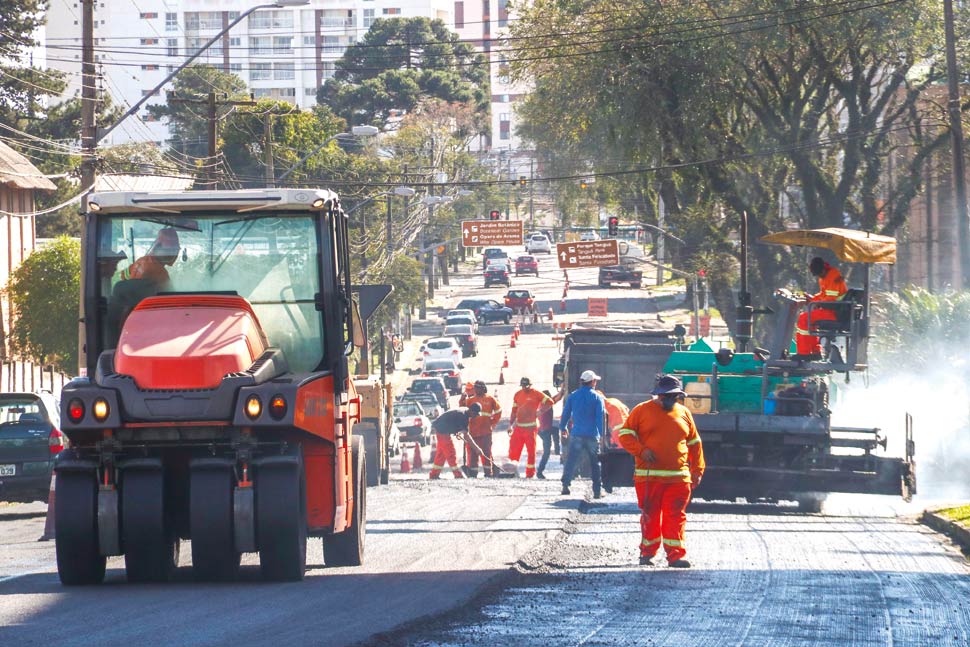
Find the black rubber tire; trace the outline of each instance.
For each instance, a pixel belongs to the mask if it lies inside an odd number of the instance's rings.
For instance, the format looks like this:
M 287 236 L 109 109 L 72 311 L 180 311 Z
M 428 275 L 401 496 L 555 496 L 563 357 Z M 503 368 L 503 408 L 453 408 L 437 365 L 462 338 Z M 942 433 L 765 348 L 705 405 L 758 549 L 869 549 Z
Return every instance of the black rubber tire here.
M 89 585 L 101 583 L 105 577 L 106 558 L 99 553 L 97 518 L 97 496 L 98 488 L 96 474 L 92 472 L 57 472 L 55 486 L 55 533 L 57 569 L 61 583 L 67 586 Z
M 367 462 L 368 484 L 369 487 L 375 487 L 379 485 L 381 472 L 379 463 L 380 455 L 376 450 L 372 452 L 367 452 L 366 458 Z
M 232 473 L 228 466 L 224 469 L 212 467 L 190 469 L 189 516 L 193 570 L 195 578 L 202 581 L 228 581 L 234 579 L 238 572 L 241 555 L 235 549 L 233 515 L 233 495 L 234 481 Z
M 640 289 L 641 287 L 641 283 L 631 283 L 631 287 L 635 289 Z
M 164 474 L 162 470 L 148 469 L 123 470 L 121 484 L 121 539 L 124 550 L 127 578 L 129 582 L 159 582 L 169 580 L 175 573 L 178 563 L 178 541 L 168 517 L 165 503 Z
M 260 466 L 256 476 L 256 529 L 262 575 L 264 579 L 272 581 L 298 581 L 303 579 L 306 569 L 307 524 L 306 488 L 302 460 L 296 464 L 277 464 Z M 362 445 L 363 439 L 354 436 L 353 441 Z
M 504 319 L 504 323 L 507 325 L 511 323 L 511 318 L 510 316 L 506 316 Z
M 488 323 L 487 319 L 483 316 L 479 316 L 477 320 L 479 325 L 480 326 L 484 326 L 488 324 Z
M 363 446 L 355 443 L 352 450 L 353 454 L 353 460 L 354 508 L 352 525 L 340 533 L 326 537 L 323 542 L 323 552 L 326 566 L 333 567 L 359 566 L 363 563 L 366 531 L 366 467 L 363 454 Z

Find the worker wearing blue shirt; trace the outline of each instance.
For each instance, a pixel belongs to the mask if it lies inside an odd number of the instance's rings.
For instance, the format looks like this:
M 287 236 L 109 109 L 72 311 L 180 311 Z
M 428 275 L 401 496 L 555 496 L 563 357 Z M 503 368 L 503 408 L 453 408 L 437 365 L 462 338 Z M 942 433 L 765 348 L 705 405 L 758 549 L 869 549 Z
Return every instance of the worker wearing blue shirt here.
M 597 457 L 599 439 L 603 431 L 603 424 L 605 413 L 604 397 L 595 390 L 600 377 L 593 370 L 586 370 L 580 375 L 581 387 L 570 394 L 565 401 L 559 425 L 563 438 L 569 438 L 569 450 L 564 467 L 562 481 L 562 495 L 570 494 L 569 488 L 579 455 L 588 455 L 591 464 L 594 498 L 599 499 L 601 495 L 601 472 Z M 567 426 L 572 420 L 572 430 L 567 432 Z

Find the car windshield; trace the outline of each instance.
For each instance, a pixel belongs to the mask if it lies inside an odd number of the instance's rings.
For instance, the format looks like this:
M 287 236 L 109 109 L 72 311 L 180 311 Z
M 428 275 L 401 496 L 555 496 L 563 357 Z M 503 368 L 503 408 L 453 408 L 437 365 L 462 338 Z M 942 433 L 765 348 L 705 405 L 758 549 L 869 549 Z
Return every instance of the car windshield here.
M 427 348 L 434 350 L 442 350 L 446 349 L 453 348 L 455 344 L 453 340 L 447 339 L 449 340 L 443 340 L 431 341 L 427 343 Z
M 97 257 L 98 263 L 97 292 L 107 303 L 106 325 L 102 335 L 105 348 L 116 347 L 125 316 L 144 298 L 165 292 L 237 294 L 249 301 L 271 346 L 282 347 L 291 370 L 299 372 L 312 370 L 321 362 L 324 345 L 323 318 L 316 308 L 315 297 L 320 291 L 319 274 L 316 267 L 318 257 L 330 258 L 330 251 L 319 248 L 315 216 L 280 213 L 239 215 L 235 212 L 206 212 L 167 218 L 126 215 L 99 218 Z
M 473 311 L 481 306 L 487 302 L 479 300 L 466 300 L 459 303 L 458 309 L 468 309 Z
M 511 298 L 528 298 L 530 295 L 528 291 L 522 290 L 512 290 L 507 294 Z
M 437 406 L 437 399 L 432 393 L 416 393 L 412 392 L 404 395 L 402 399 L 420 402 L 428 410 Z
M 417 392 L 429 392 L 443 390 L 443 387 L 440 381 L 436 380 L 416 380 L 412 383 L 411 390 Z
M 450 360 L 430 360 L 425 362 L 424 367 L 425 370 L 455 370 L 456 366 L 454 362 Z
M 517 262 L 522 263 L 531 263 L 535 261 L 535 258 L 531 256 L 522 256 L 517 259 Z
M 456 325 L 472 325 L 474 322 L 474 318 L 471 316 L 467 316 L 464 315 L 460 316 L 449 317 L 446 321 L 446 328 Z
M 45 417 L 42 411 L 39 400 L 23 396 L 17 396 L 15 397 L 4 397 L 0 398 L 0 424 L 17 423 L 21 421 L 22 416 L 27 416 L 24 421 L 40 422 L 45 421 Z
M 448 335 L 468 335 L 472 334 L 472 329 L 471 325 L 450 325 L 445 327 L 444 333 Z
M 399 403 L 395 408 L 395 414 L 398 416 L 408 416 L 425 415 L 423 408 L 419 402 L 412 400 Z

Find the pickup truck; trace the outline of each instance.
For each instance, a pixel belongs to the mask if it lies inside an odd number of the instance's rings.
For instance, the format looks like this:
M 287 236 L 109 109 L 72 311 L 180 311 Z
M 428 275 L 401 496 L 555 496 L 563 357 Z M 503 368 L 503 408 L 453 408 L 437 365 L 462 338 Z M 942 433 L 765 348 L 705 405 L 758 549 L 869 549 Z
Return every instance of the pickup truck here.
M 598 283 L 600 287 L 611 287 L 615 283 L 629 283 L 632 288 L 640 288 L 642 284 L 642 271 L 636 268 L 635 264 L 629 263 L 622 263 L 618 265 L 604 266 L 599 267 Z
M 18 502 L 46 501 L 48 497 L 51 475 L 55 457 L 68 443 L 66 436 L 59 430 L 59 405 L 52 395 L 45 393 L 0 393 L 0 500 Z

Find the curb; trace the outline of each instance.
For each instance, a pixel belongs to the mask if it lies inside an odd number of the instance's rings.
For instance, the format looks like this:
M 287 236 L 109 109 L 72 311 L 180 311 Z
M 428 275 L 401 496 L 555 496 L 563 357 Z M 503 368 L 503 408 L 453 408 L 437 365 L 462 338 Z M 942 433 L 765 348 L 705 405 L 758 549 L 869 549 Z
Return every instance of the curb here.
M 970 556 L 970 529 L 963 526 L 940 515 L 934 510 L 926 510 L 919 516 L 919 522 L 936 531 L 949 537 L 960 549 L 965 556 Z

